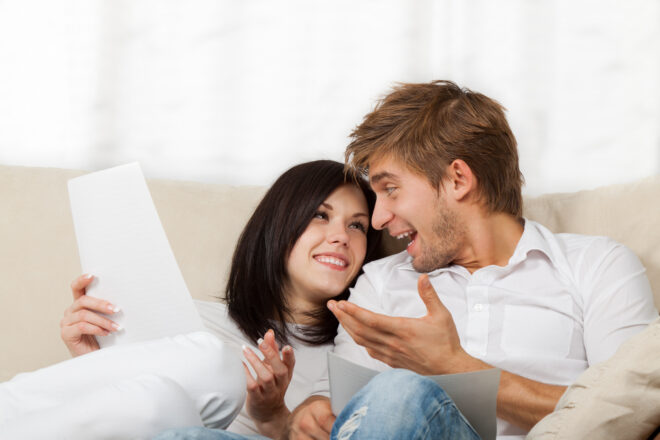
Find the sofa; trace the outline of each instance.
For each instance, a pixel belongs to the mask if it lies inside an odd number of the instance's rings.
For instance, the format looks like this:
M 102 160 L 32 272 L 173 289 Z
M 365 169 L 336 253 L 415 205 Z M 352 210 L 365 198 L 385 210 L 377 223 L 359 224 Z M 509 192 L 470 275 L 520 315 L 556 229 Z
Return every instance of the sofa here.
M 59 323 L 64 310 L 71 302 L 70 282 L 81 273 L 75 236 L 68 203 L 67 180 L 85 173 L 77 170 L 7 166 L 0 165 L 0 309 L 3 315 L 0 321 L 0 381 L 8 380 L 19 372 L 29 371 L 69 358 L 68 353 L 59 337 Z M 245 222 L 265 191 L 265 187 L 220 185 L 167 180 L 148 180 L 148 185 L 173 251 L 192 296 L 198 299 L 213 300 L 222 295 L 233 248 Z M 660 307 L 660 175 L 632 183 L 609 186 L 592 190 L 525 198 L 524 215 L 545 225 L 555 232 L 569 232 L 609 236 L 631 248 L 645 265 L 655 296 L 656 305 Z M 401 244 L 389 239 L 384 241 L 384 252 L 391 253 L 401 250 Z

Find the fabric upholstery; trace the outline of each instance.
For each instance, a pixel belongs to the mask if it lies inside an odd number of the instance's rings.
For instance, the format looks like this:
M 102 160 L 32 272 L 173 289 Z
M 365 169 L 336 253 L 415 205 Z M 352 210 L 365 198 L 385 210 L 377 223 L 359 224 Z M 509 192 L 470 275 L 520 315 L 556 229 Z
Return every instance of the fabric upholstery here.
M 81 272 L 69 206 L 66 181 L 85 172 L 70 170 L 6 166 L 0 165 L 0 309 L 4 313 L 0 323 L 0 380 L 7 380 L 20 371 L 30 371 L 68 358 L 68 353 L 59 339 L 59 324 L 63 311 L 71 302 L 70 282 Z M 209 300 L 222 295 L 233 248 L 244 224 L 265 191 L 264 187 L 232 186 L 161 180 L 149 180 L 148 185 L 174 253 L 193 298 Z M 609 236 L 629 246 L 640 258 L 647 268 L 658 306 L 660 301 L 660 205 L 656 202 L 660 193 L 660 176 L 632 183 L 567 194 L 552 194 L 526 200 L 525 215 L 547 226 L 554 232 L 573 232 Z M 400 249 L 402 244 L 387 240 L 390 252 Z

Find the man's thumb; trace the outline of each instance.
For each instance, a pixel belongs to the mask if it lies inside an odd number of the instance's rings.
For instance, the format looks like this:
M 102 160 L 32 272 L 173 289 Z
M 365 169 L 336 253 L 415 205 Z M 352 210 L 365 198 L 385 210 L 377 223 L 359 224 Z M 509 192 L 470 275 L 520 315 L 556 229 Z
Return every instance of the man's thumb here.
M 420 297 L 424 303 L 430 315 L 442 311 L 446 311 L 445 307 L 440 300 L 435 290 L 431 284 L 427 274 L 422 274 L 418 279 L 418 292 Z

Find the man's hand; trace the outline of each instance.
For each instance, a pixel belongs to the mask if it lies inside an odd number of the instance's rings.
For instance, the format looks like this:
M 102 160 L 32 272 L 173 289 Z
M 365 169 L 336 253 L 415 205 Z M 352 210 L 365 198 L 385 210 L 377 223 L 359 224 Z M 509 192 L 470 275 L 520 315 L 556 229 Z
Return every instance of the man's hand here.
M 396 368 L 405 368 L 423 375 L 456 373 L 491 368 L 488 365 L 468 355 L 462 348 L 452 316 L 439 299 L 426 274 L 422 274 L 418 280 L 418 292 L 427 309 L 427 315 L 420 318 L 406 318 L 390 317 L 372 312 L 345 301 L 329 301 L 328 306 L 356 343 L 365 347 L 370 356 Z
M 282 439 L 295 440 L 328 440 L 336 417 L 332 413 L 330 401 L 327 397 L 319 396 L 311 396 L 302 403 L 294 410 L 289 419 L 286 431 Z
M 371 356 L 384 362 L 393 367 L 409 369 L 423 375 L 442 374 L 482 370 L 493 367 L 469 355 L 462 349 L 456 328 L 450 313 L 441 302 L 426 275 L 420 275 L 418 282 L 418 292 L 427 309 L 427 315 L 421 318 L 396 318 L 370 312 L 354 304 L 343 301 L 338 302 L 330 301 L 328 305 L 340 322 L 356 343 L 365 347 Z M 497 412 L 499 417 L 525 429 L 529 429 L 542 418 L 552 411 L 566 387 L 540 383 L 502 370 L 498 393 Z

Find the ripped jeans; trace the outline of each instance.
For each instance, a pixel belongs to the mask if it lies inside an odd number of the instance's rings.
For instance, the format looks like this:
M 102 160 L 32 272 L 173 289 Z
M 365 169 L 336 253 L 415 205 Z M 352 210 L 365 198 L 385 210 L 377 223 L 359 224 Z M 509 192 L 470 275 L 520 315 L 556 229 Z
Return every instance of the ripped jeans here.
M 335 421 L 331 435 L 332 440 L 396 439 L 417 440 L 438 440 L 442 439 L 463 440 L 479 440 L 480 438 L 442 388 L 430 379 L 407 370 L 393 369 L 379 374 L 354 396 Z
M 481 440 L 444 391 L 432 380 L 407 370 L 394 369 L 379 374 L 354 396 L 335 421 L 330 438 L 334 440 L 440 440 L 444 439 L 459 440 Z M 238 434 L 205 428 L 197 427 L 171 430 L 158 436 L 153 440 L 268 440 L 264 437 Z

